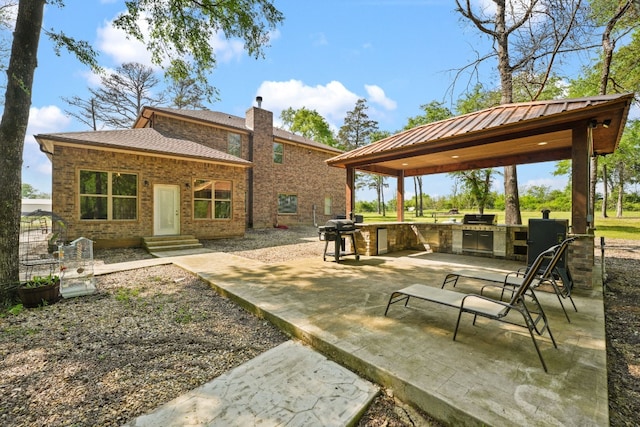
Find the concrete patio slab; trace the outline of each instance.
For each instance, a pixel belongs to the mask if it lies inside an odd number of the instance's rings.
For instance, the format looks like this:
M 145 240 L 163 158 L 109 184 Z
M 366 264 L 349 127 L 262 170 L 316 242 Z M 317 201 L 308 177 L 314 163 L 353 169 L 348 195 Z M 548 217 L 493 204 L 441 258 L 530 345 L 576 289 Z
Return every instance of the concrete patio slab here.
M 384 317 L 384 311 L 391 292 L 415 283 L 439 287 L 448 271 L 465 268 L 482 268 L 491 271 L 512 271 L 522 266 L 518 263 L 496 259 L 421 252 L 405 252 L 336 263 L 313 258 L 273 264 L 266 264 L 223 253 L 216 253 L 173 258 L 174 263 L 201 276 L 219 292 L 260 316 L 267 318 L 282 329 L 362 377 L 393 390 L 398 398 L 451 425 L 540 425 L 595 426 L 608 425 L 608 402 L 603 302 L 601 285 L 592 291 L 575 292 L 573 296 L 579 312 L 571 312 L 571 323 L 567 322 L 554 294 L 538 292 L 559 348 L 554 349 L 547 335 L 538 340 L 550 373 L 544 373 L 526 329 L 481 318 L 472 326 L 472 316 L 464 317 L 456 342 L 451 339 L 458 312 L 452 308 L 413 300 L 407 308 L 397 303 Z M 460 280 L 456 289 L 466 292 L 479 292 L 479 281 Z

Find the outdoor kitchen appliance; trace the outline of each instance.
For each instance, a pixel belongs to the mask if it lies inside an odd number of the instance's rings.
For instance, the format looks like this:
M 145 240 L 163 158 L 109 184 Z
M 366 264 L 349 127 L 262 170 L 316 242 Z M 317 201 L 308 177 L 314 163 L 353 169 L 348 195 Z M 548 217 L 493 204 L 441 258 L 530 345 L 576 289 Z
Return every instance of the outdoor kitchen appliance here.
M 323 260 L 326 260 L 326 256 L 333 256 L 336 262 L 338 262 L 340 258 L 349 255 L 355 255 L 355 259 L 359 261 L 359 257 L 355 241 L 355 233 L 358 231 L 353 221 L 345 219 L 334 219 L 326 222 L 326 225 L 318 227 L 318 233 L 320 241 L 325 241 L 325 246 L 323 256 Z M 350 237 L 350 245 L 352 252 L 346 252 L 346 238 Z M 327 252 L 328 248 L 329 242 L 334 242 L 334 252 Z
M 463 218 L 463 225 L 469 226 L 463 228 L 462 245 L 463 251 L 485 252 L 489 253 L 493 252 L 493 230 L 489 230 L 487 226 L 494 226 L 496 223 L 496 215 L 490 214 L 466 214 Z
M 527 252 L 527 264 L 530 266 L 537 255 L 554 245 L 556 245 L 563 241 L 567 236 L 569 227 L 569 221 L 565 219 L 549 219 L 549 211 L 543 211 L 543 218 L 540 219 L 536 218 L 529 219 L 528 227 Z M 564 285 L 570 288 L 572 285 L 572 279 L 568 267 L 566 252 L 561 258 L 556 267 L 556 273 L 561 279 Z M 549 260 L 545 260 L 541 267 L 545 268 Z
M 465 214 L 463 218 L 463 224 L 484 225 L 496 225 L 496 214 Z

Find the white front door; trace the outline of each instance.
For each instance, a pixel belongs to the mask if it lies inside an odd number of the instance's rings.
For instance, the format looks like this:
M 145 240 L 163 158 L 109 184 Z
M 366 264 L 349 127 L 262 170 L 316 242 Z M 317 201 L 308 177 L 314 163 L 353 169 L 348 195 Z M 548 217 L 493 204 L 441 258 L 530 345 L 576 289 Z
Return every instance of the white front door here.
M 154 185 L 154 235 L 176 235 L 180 234 L 180 213 L 179 204 L 180 188 L 176 185 Z

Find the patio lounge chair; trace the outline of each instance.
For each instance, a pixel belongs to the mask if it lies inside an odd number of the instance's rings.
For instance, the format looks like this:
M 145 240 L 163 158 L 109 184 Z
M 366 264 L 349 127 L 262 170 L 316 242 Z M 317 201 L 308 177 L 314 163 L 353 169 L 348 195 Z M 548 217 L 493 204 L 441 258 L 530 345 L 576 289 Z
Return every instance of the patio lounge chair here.
M 568 298 L 573 306 L 574 309 L 577 313 L 577 308 L 571 296 L 572 280 L 566 282 L 562 279 L 563 285 L 559 287 L 560 276 L 557 271 L 557 267 L 560 261 L 566 252 L 568 247 L 575 239 L 575 237 L 569 237 L 562 241 L 558 250 L 545 266 L 544 263 L 538 270 L 538 280 L 534 286 L 539 286 L 545 284 L 549 284 L 555 293 L 562 309 L 568 322 L 571 322 L 562 300 Z M 441 287 L 444 288 L 448 283 L 455 287 L 459 278 L 461 277 L 491 282 L 499 283 L 504 287 L 516 287 L 522 284 L 525 273 L 531 269 L 531 265 L 517 271 L 508 273 L 500 273 L 477 270 L 460 270 L 449 273 L 445 278 Z
M 404 306 L 407 306 L 410 298 L 415 298 L 459 309 L 458 317 L 453 336 L 455 342 L 461 318 L 463 313 L 470 313 L 474 315 L 473 325 L 479 316 L 527 328 L 544 370 L 548 371 L 534 334 L 541 335 L 547 331 L 554 347 L 558 348 L 549 326 L 546 316 L 532 288 L 540 279 L 536 273 L 540 268 L 545 259 L 551 259 L 562 246 L 557 245 L 541 253 L 530 267 L 519 286 L 512 288 L 504 288 L 500 286 L 492 285 L 485 286 L 480 294 L 466 294 L 446 289 L 437 288 L 420 284 L 415 284 L 392 293 L 385 311 L 386 317 L 391 304 L 404 301 Z M 512 293 L 510 301 L 492 298 L 482 294 L 485 288 L 491 287 L 501 289 L 501 295 L 505 290 Z M 518 323 L 508 320 L 507 315 L 513 310 L 517 312 L 523 317 L 524 324 Z M 525 301 L 529 297 L 536 306 L 536 311 L 530 311 Z M 542 323 L 540 328 L 538 323 Z

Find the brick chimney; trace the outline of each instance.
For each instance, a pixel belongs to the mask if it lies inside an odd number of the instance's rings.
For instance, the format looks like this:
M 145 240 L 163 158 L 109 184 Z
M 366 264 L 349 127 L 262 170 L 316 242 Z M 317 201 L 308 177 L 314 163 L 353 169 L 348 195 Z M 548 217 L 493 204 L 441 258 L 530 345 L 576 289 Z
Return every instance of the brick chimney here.
M 246 126 L 251 131 L 249 139 L 249 159 L 254 165 L 249 173 L 248 194 L 248 226 L 258 228 L 272 226 L 277 206 L 276 186 L 274 181 L 273 148 L 274 141 L 273 132 L 273 113 L 261 108 L 262 97 L 256 97 L 258 107 L 250 107 L 246 113 Z

